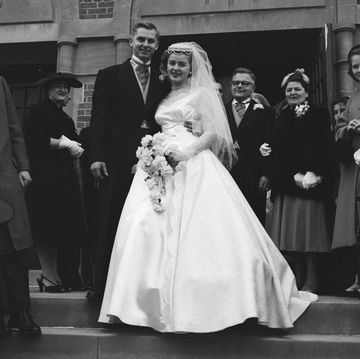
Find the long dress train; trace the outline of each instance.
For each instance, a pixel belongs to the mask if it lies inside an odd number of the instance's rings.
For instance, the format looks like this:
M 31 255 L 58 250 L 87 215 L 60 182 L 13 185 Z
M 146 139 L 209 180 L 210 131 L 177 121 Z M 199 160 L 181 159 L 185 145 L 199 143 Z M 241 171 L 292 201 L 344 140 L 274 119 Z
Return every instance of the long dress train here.
M 122 213 L 115 240 L 99 322 L 111 323 L 119 321 L 134 325 L 148 326 L 162 332 L 214 332 L 243 322 L 249 318 L 257 318 L 259 323 L 274 328 L 291 328 L 294 322 L 318 296 L 311 293 L 298 291 L 292 271 L 263 228 L 231 176 L 212 152 L 208 149 L 201 152 L 186 162 L 185 169 L 176 173 L 166 184 L 165 212 L 157 212 L 153 210 L 149 197 L 149 191 L 144 180 L 145 174 L 141 169 L 137 170 Z M 171 143 L 186 147 L 199 139 L 184 129 L 183 122 L 194 117 L 199 99 L 198 94 L 183 90 L 163 101 L 156 114 L 156 119 Z

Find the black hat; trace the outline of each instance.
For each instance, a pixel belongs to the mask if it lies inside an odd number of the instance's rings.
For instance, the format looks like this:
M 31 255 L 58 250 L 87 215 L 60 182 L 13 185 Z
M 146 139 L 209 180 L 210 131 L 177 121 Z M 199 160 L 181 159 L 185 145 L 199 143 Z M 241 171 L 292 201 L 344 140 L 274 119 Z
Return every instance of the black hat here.
M 37 84 L 39 86 L 45 87 L 45 88 L 49 86 L 50 83 L 55 81 L 59 81 L 59 80 L 67 82 L 70 87 L 78 88 L 82 88 L 82 84 L 76 77 L 76 76 L 70 73 L 56 72 L 58 73 L 53 73 L 38 81 Z

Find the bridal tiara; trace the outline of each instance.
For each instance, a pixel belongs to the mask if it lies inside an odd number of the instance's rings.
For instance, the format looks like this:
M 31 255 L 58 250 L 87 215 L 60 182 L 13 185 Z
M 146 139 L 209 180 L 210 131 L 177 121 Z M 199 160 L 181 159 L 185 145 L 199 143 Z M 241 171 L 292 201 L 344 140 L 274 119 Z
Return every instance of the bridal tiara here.
M 191 56 L 193 52 L 193 49 L 190 47 L 186 45 L 182 46 L 178 46 L 178 44 L 173 44 L 175 45 L 170 45 L 168 49 L 167 50 L 168 54 L 173 54 L 180 55 L 184 54 L 188 56 Z

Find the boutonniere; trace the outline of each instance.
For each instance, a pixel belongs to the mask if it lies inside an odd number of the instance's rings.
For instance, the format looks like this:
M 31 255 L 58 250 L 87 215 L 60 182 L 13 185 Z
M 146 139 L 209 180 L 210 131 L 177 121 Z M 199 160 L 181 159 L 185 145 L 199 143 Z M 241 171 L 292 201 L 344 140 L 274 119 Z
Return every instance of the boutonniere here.
M 296 105 L 294 109 L 295 114 L 297 118 L 299 118 L 305 115 L 309 109 L 310 106 L 309 105 L 307 101 L 306 101 L 302 104 Z
M 260 110 L 258 109 L 263 110 L 264 108 L 265 107 L 261 104 L 256 103 L 253 108 L 255 110 Z

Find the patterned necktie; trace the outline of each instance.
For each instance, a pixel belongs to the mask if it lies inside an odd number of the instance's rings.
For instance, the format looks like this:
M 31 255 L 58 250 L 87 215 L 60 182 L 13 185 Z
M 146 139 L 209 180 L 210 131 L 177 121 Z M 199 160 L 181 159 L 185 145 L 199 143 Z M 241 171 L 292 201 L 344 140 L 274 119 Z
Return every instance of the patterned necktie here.
M 148 82 L 149 76 L 149 68 L 147 65 L 141 64 L 137 64 L 136 68 L 135 69 L 136 72 L 140 83 L 143 89 L 144 91 L 146 87 Z
M 238 127 L 246 111 L 246 105 L 244 103 L 240 103 L 236 101 L 234 104 L 235 109 L 239 117 L 239 123 L 237 123 L 237 125 Z M 236 122 L 238 122 L 237 120 Z

